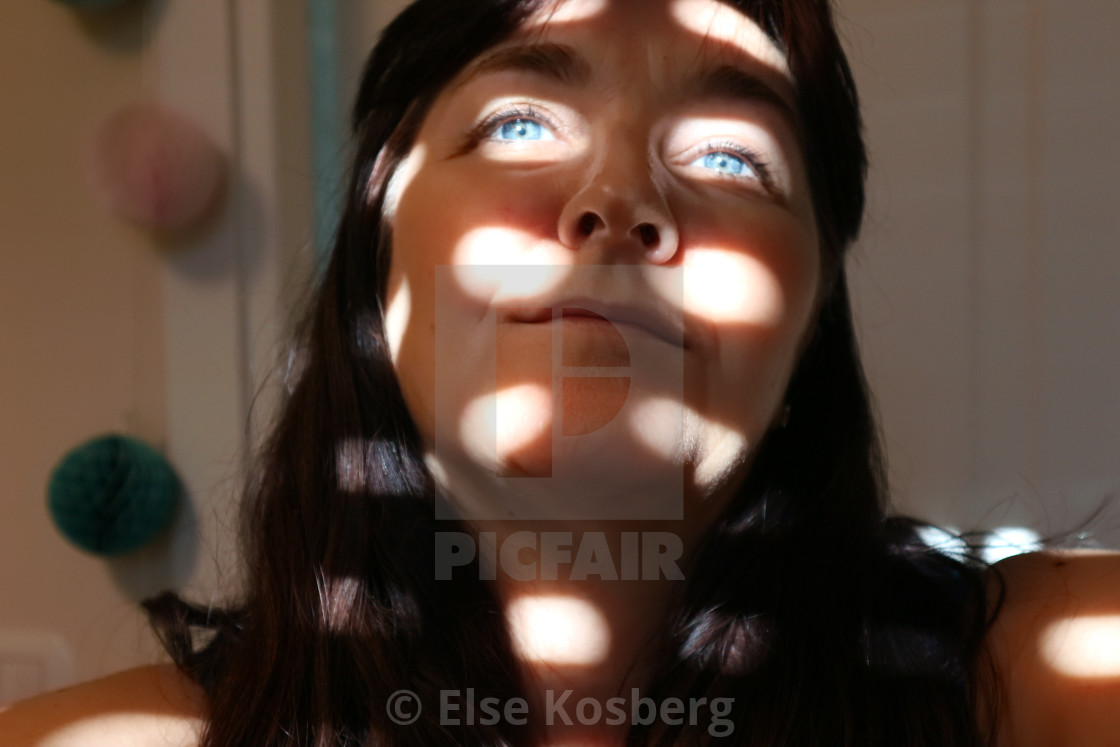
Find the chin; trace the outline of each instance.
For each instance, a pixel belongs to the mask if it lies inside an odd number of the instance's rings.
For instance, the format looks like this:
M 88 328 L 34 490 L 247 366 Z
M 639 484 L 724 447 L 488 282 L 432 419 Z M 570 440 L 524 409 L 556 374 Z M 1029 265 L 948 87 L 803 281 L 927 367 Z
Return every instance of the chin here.
M 549 441 L 529 444 L 513 453 L 502 455 L 498 474 L 516 488 L 510 493 L 521 496 L 532 494 L 543 500 L 548 496 L 556 516 L 540 516 L 536 518 L 580 518 L 612 520 L 681 518 L 687 466 L 684 457 L 682 419 L 678 417 L 660 419 L 653 427 L 639 428 L 632 418 L 615 417 L 594 430 L 568 427 L 569 434 L 559 433 Z M 582 425 L 596 422 L 597 412 L 589 411 L 568 419 Z

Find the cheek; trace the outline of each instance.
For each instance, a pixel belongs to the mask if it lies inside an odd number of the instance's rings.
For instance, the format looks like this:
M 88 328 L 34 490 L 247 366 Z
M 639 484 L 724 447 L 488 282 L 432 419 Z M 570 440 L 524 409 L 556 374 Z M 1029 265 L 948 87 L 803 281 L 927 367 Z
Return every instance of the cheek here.
M 563 188 L 554 176 L 542 172 L 512 173 L 507 169 L 481 168 L 476 164 L 445 164 L 421 171 L 403 195 L 393 222 L 393 266 L 395 273 L 409 280 L 416 301 L 426 305 L 415 316 L 418 326 L 448 318 L 434 313 L 433 304 L 437 301 L 456 323 L 481 319 L 492 305 L 501 305 L 505 297 L 523 297 L 546 291 L 559 277 L 548 268 L 566 264 L 568 258 L 556 250 L 557 219 L 563 204 Z
M 420 249 L 425 256 L 416 258 L 424 264 L 464 264 L 466 259 L 475 264 L 498 263 L 508 254 L 508 247 L 494 246 L 492 252 L 475 249 L 465 258 L 464 246 L 470 237 L 488 229 L 501 229 L 537 240 L 553 238 L 557 230 L 555 218 L 563 202 L 556 181 L 534 174 L 512 174 L 476 168 L 444 168 L 438 173 L 421 173 L 410 187 L 400 205 L 395 225 L 409 231 L 404 243 L 408 250 Z
M 413 326 L 429 326 L 434 318 L 437 268 L 444 266 L 520 264 L 523 256 L 536 243 L 555 234 L 555 227 L 548 217 L 554 215 L 559 201 L 556 191 L 540 180 L 514 179 L 477 169 L 444 168 L 438 169 L 421 169 L 402 194 L 391 223 L 393 248 L 390 276 L 391 285 L 406 283 L 413 299 Z
M 705 328 L 710 346 L 703 367 L 686 374 L 686 381 L 702 411 L 754 443 L 778 408 L 812 313 L 820 275 L 816 231 L 806 228 L 806 223 L 775 207 L 752 207 L 729 214 L 718 210 L 699 226 L 687 232 L 690 249 L 684 259 L 686 312 Z
M 760 337 L 785 337 L 794 328 L 802 328 L 811 310 L 819 278 L 819 255 L 815 230 L 807 229 L 805 222 L 775 208 L 769 206 L 732 213 L 717 212 L 693 226 L 682 226 L 682 239 L 689 247 L 684 257 L 686 312 L 715 328 L 745 329 Z
M 434 405 L 438 379 L 436 343 L 452 327 L 450 338 L 474 343 L 472 350 L 492 350 L 494 341 L 475 339 L 481 333 L 479 323 L 488 308 L 490 297 L 462 280 L 471 274 L 447 270 L 449 266 L 522 264 L 521 258 L 539 241 L 556 233 L 551 216 L 558 214 L 559 193 L 547 180 L 493 175 L 476 168 L 468 172 L 444 166 L 439 170 L 421 168 L 403 189 L 391 222 L 392 250 L 385 324 L 391 352 L 404 395 L 424 434 L 434 432 Z M 482 371 L 484 366 L 463 366 L 461 370 Z

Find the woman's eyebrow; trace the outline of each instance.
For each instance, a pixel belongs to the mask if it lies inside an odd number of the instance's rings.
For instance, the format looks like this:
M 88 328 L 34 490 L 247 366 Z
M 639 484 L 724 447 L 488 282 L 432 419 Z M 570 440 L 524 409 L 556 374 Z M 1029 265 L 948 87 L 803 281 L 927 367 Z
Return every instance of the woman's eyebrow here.
M 537 74 L 567 85 L 587 85 L 592 77 L 592 67 L 586 58 L 570 45 L 547 42 L 503 46 L 485 54 L 469 66 L 454 87 L 458 88 L 480 75 L 499 72 L 527 72 Z M 794 133 L 801 133 L 800 122 L 795 110 L 786 98 L 759 77 L 739 67 L 727 63 L 702 69 L 687 79 L 684 86 L 687 99 L 715 99 L 768 104 L 784 118 Z
M 693 100 L 715 99 L 751 103 L 762 103 L 770 106 L 783 118 L 794 133 L 800 135 L 801 131 L 800 119 L 793 105 L 773 87 L 757 76 L 739 67 L 725 64 L 703 69 L 688 78 L 685 85 L 686 98 Z
M 535 73 L 568 85 L 583 85 L 589 82 L 592 72 L 591 64 L 571 46 L 554 43 L 526 43 L 498 48 L 476 60 L 466 71 L 457 87 L 482 74 L 507 71 Z

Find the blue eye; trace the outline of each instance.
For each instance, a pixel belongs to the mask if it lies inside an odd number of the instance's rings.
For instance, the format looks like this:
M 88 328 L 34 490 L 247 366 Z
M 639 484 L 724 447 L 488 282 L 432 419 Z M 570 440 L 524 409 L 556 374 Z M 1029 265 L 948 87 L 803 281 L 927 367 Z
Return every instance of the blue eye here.
M 722 175 L 735 176 L 740 176 L 748 174 L 754 175 L 754 170 L 745 159 L 732 153 L 724 151 L 706 153 L 695 161 L 689 166 L 697 166 L 712 170 Z
M 494 135 L 495 139 L 509 141 L 530 141 L 551 140 L 555 139 L 551 132 L 538 121 L 520 117 L 503 122 L 497 128 Z

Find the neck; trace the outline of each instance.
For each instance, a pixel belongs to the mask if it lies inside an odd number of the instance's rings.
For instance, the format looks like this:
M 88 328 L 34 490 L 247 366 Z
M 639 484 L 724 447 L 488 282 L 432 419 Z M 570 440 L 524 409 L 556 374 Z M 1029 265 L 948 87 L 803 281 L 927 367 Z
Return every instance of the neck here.
M 469 528 L 466 537 L 449 538 L 437 547 L 437 562 L 447 573 L 477 557 L 481 578 L 492 583 L 514 644 L 528 707 L 529 722 L 543 739 L 539 747 L 570 745 L 623 745 L 633 718 L 634 696 L 643 697 L 669 632 L 670 615 L 683 591 L 692 553 L 730 497 L 733 486 L 682 496 L 681 517 L 673 520 L 535 519 L 509 518 L 520 499 L 565 507 L 562 496 L 541 490 L 513 495 L 498 481 L 470 479 L 442 468 L 440 473 L 458 488 L 448 505 Z M 627 494 L 598 496 L 600 501 L 639 505 L 640 490 Z
M 494 585 L 518 656 L 531 719 L 536 722 L 547 745 L 576 744 L 622 744 L 629 725 L 630 702 L 634 687 L 641 691 L 649 678 L 675 598 L 683 591 L 684 539 L 662 522 L 656 528 L 623 524 L 560 528 L 551 522 L 510 526 L 503 522 L 478 522 L 473 525 L 482 539 L 490 533 L 494 540 L 480 539 L 480 560 L 484 567 L 489 561 L 483 555 L 494 551 Z M 611 703 L 628 717 L 623 719 L 612 716 Z

